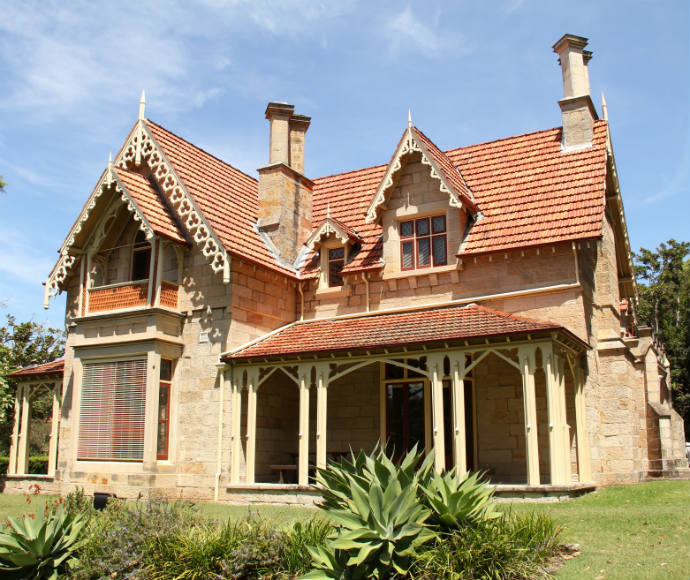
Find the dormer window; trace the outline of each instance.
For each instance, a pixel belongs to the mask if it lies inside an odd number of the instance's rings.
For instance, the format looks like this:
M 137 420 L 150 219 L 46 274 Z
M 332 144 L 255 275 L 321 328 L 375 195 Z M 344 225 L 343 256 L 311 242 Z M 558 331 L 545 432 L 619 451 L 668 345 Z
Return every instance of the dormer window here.
M 445 215 L 439 215 L 400 222 L 401 256 L 401 270 L 408 270 L 445 265 L 447 264 L 447 246 L 446 219 Z
M 345 247 L 339 247 L 337 248 L 332 248 L 328 249 L 328 283 L 329 287 L 335 287 L 344 285 L 341 273 L 345 262 Z
M 133 281 L 147 279 L 149 275 L 149 271 L 151 255 L 151 245 L 146 239 L 144 232 L 139 230 L 136 235 L 134 242 L 132 256 L 132 262 L 131 280 Z

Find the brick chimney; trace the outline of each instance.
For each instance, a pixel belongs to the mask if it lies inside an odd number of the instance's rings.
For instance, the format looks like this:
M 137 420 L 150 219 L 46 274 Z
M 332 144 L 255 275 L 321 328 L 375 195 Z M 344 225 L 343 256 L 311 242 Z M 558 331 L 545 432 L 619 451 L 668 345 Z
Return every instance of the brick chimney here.
M 289 265 L 293 264 L 311 231 L 312 225 L 312 203 L 313 183 L 303 175 L 305 136 L 310 123 L 310 117 L 294 114 L 294 105 L 272 101 L 267 107 L 265 114 L 270 123 L 270 141 L 269 164 L 259 169 L 259 199 L 258 226 L 274 245 L 280 261 Z
M 598 117 L 590 96 L 588 63 L 592 56 L 591 52 L 583 49 L 588 45 L 588 38 L 567 34 L 554 44 L 553 49 L 559 56 L 559 63 L 562 69 L 564 92 L 563 98 L 558 102 L 562 112 L 562 145 L 565 150 L 577 149 L 591 146 L 593 135 L 593 124 Z

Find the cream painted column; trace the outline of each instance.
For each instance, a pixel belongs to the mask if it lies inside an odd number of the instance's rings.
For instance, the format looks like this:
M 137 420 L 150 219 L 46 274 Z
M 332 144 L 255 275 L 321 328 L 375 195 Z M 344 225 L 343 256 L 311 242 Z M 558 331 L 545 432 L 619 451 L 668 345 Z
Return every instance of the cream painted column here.
M 586 404 L 584 390 L 584 374 L 582 368 L 576 363 L 574 376 L 575 386 L 575 407 L 576 429 L 577 451 L 579 481 L 583 483 L 592 481 L 591 457 L 589 439 L 589 435 L 586 424 Z
M 238 484 L 240 480 L 240 459 L 242 450 L 241 441 L 241 372 L 238 368 L 233 368 L 232 375 L 231 400 L 231 469 L 230 480 L 232 484 Z
M 571 452 L 570 443 L 570 429 L 567 420 L 567 406 L 566 395 L 565 372 L 565 359 L 563 355 L 556 356 L 558 377 L 560 418 L 561 432 L 561 444 L 563 451 L 562 455 L 563 461 L 562 469 L 566 483 L 571 483 L 572 477 Z
M 255 484 L 256 442 L 257 404 L 258 378 L 258 368 L 248 368 L 247 399 L 247 412 L 246 457 L 246 484 Z
M 146 471 L 155 469 L 157 458 L 158 414 L 160 377 L 161 355 L 154 351 L 149 351 L 147 358 L 147 366 L 145 410 L 143 465 L 144 470 Z
M 434 354 L 427 357 L 427 366 L 429 370 L 431 381 L 432 405 L 432 437 L 434 453 L 434 463 L 436 471 L 441 474 L 445 469 L 445 440 L 443 404 L 443 355 Z
M 310 407 L 309 402 L 312 365 L 303 364 L 298 366 L 299 394 L 299 414 L 298 437 L 298 484 L 304 486 L 308 485 L 309 452 L 309 413 Z
M 548 413 L 548 434 L 549 440 L 551 485 L 562 485 L 566 483 L 563 467 L 563 447 L 561 443 L 562 428 L 560 424 L 561 411 L 559 401 L 559 388 L 554 357 L 553 347 L 549 344 L 541 347 L 546 384 L 547 407 Z
M 30 398 L 31 390 L 31 385 L 25 384 L 23 388 L 22 403 L 21 422 L 19 437 L 16 474 L 26 474 L 28 470 L 30 417 L 31 411 L 31 402 Z
M 466 415 L 465 402 L 465 386 L 464 382 L 466 362 L 466 356 L 464 352 L 454 352 L 449 354 L 452 373 L 452 407 L 453 429 L 453 454 L 455 471 L 456 475 L 461 476 L 467 472 L 466 439 L 466 428 L 465 419 Z
M 518 348 L 518 355 L 522 379 L 526 450 L 527 474 L 527 485 L 536 486 L 540 485 L 539 451 L 538 434 L 538 421 L 536 403 L 535 378 L 534 374 L 536 364 L 535 359 L 536 347 L 529 345 Z
M 317 378 L 317 415 L 316 438 L 316 464 L 318 468 L 325 468 L 327 461 L 327 395 L 329 380 L 329 366 L 326 362 L 316 366 Z
M 153 306 L 154 292 L 154 280 L 157 268 L 159 240 L 154 238 L 149 242 L 151 247 L 148 276 L 147 305 Z
M 51 428 L 49 447 L 48 472 L 48 476 L 54 476 L 56 471 L 58 448 L 58 440 L 61 402 L 62 380 L 57 380 L 53 387 L 52 398 L 52 405 Z
M 13 428 L 11 438 L 9 456 L 8 474 L 12 475 L 17 473 L 17 460 L 19 440 L 21 416 L 23 391 L 23 385 L 18 384 L 15 396 L 14 413 Z

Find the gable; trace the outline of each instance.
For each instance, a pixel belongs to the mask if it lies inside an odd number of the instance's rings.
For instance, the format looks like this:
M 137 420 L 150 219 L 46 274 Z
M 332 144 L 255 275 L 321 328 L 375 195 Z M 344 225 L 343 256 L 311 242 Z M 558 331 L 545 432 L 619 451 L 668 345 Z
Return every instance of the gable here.
M 385 208 L 390 189 L 394 186 L 397 174 L 402 168 L 408 155 L 414 153 L 419 153 L 421 162 L 429 168 L 431 177 L 438 180 L 440 190 L 448 195 L 450 205 L 459 208 L 466 208 L 471 211 L 476 211 L 473 196 L 458 169 L 454 167 L 442 152 L 419 130 L 410 123 L 407 129 L 403 134 L 384 176 L 375 193 L 367 211 L 366 219 L 367 223 L 375 222 L 379 219 L 381 210 Z
M 104 171 L 59 251 L 60 256 L 45 283 L 44 308 L 48 307 L 49 299 L 57 295 L 60 291 L 78 257 L 88 248 L 98 248 L 110 233 L 111 227 L 117 220 L 124 207 L 140 230 L 150 239 L 157 235 L 165 237 L 179 243 L 186 243 L 183 234 L 158 193 L 147 179 L 140 175 L 126 170 L 114 168 L 110 163 L 108 168 Z

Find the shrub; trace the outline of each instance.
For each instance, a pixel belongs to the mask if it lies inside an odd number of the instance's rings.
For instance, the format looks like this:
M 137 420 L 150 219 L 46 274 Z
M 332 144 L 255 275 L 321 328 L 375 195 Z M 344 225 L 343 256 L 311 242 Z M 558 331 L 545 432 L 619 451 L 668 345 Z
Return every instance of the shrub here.
M 143 573 L 147 557 L 158 536 L 178 534 L 201 520 L 191 505 L 180 502 L 170 503 L 160 500 L 154 499 L 127 504 L 120 500 L 110 500 L 104 510 L 90 518 L 86 540 L 76 554 L 77 560 L 71 576 L 77 580 L 89 580 L 93 578 L 129 578 L 133 580 L 146 577 Z
M 21 518 L 16 519 L 8 518 L 8 528 L 0 532 L 0 570 L 3 578 L 39 579 L 46 578 L 55 579 L 68 565 L 68 561 L 77 547 L 85 522 L 82 516 L 68 513 L 62 506 L 52 507 L 48 504 L 44 512 L 26 514 Z
M 422 461 L 422 455 L 412 449 L 397 467 L 379 446 L 369 456 L 361 452 L 319 471 L 316 479 L 323 487 L 324 508 L 338 528 L 323 546 L 311 550 L 315 569 L 304 578 L 388 578 L 397 574 L 406 574 L 422 545 L 435 537 L 434 532 L 424 524 L 431 511 L 418 501 L 419 478 L 430 471 L 432 456 Z
M 415 563 L 410 575 L 417 580 L 463 580 L 469 578 L 479 580 L 514 580 L 526 578 L 546 578 L 545 564 L 558 550 L 559 529 L 548 516 L 529 513 L 522 516 L 507 515 L 503 518 L 498 518 L 462 526 L 446 534 L 440 535 L 438 540 L 428 546 Z
M 475 473 L 459 479 L 450 472 L 443 474 L 434 474 L 426 484 L 420 485 L 421 495 L 420 499 L 431 511 L 430 525 L 434 525 L 441 529 L 448 530 L 455 529 L 469 525 L 475 525 L 493 519 L 501 517 L 502 513 L 496 510 L 493 500 L 494 491 L 487 482 L 481 481 L 481 474 Z
M 48 456 L 30 456 L 28 463 L 28 474 L 46 474 L 48 466 Z M 8 469 L 9 461 L 9 456 L 0 456 L 0 474 L 6 474 Z

